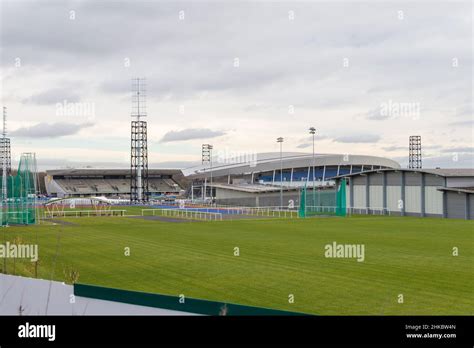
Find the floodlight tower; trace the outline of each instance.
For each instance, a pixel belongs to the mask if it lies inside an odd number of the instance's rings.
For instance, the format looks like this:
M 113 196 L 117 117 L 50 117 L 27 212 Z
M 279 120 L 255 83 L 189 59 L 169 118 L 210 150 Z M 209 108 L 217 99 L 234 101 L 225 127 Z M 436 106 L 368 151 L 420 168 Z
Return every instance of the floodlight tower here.
M 210 165 L 211 183 L 211 199 L 212 197 L 212 152 L 213 146 L 210 144 L 202 144 L 202 164 L 205 165 Z M 205 199 L 207 194 L 207 177 L 205 177 L 203 195 L 203 199 Z
M 410 136 L 409 139 L 409 169 L 421 169 L 422 167 L 422 163 L 421 142 L 421 136 Z
M 132 86 L 131 139 L 131 185 L 130 201 L 133 203 L 142 203 L 148 200 L 149 196 L 148 183 L 148 162 L 147 139 L 147 122 L 141 119 L 147 117 L 146 106 L 146 83 L 145 79 L 135 78 L 132 81 Z

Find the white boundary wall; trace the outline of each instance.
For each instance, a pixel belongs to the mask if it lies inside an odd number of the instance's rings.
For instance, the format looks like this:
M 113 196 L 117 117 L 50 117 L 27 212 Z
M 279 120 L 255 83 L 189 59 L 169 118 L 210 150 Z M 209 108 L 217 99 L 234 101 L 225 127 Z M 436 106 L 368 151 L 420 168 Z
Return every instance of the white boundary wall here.
M 196 315 L 191 313 L 170 310 L 102 300 L 93 299 L 84 297 L 71 297 L 73 294 L 73 286 L 58 282 L 10 275 L 0 274 L 0 315 L 20 315 L 20 306 L 22 309 L 22 315 Z M 71 302 L 73 298 L 74 303 Z

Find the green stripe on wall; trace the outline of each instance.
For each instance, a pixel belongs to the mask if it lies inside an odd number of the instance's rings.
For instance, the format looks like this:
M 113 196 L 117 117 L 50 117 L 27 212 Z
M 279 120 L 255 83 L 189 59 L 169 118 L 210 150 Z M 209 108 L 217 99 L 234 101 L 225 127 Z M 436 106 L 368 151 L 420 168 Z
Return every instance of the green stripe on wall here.
M 179 303 L 180 297 L 118 289 L 82 284 L 74 284 L 74 295 L 84 297 L 118 302 L 151 307 L 185 312 L 189 313 L 207 315 L 254 316 L 285 315 L 307 315 L 302 313 L 285 311 L 256 307 L 204 300 L 185 297 L 184 303 Z

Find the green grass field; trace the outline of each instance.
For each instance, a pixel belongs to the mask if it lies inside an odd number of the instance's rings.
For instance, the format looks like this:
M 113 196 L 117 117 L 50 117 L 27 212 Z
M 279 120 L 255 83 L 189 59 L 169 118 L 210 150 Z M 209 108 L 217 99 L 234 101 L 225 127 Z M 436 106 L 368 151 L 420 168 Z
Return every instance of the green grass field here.
M 9 227 L 0 231 L 0 243 L 20 236 L 24 243 L 38 243 L 40 258 L 38 278 L 65 281 L 64 268 L 72 268 L 80 272 L 79 283 L 173 295 L 184 294 L 189 297 L 324 315 L 374 314 L 379 315 L 442 315 L 455 314 L 472 315 L 474 306 L 474 225 L 473 221 L 402 217 L 363 217 L 296 219 L 292 220 L 274 219 L 209 222 L 194 222 L 172 223 L 125 217 L 63 218 L 64 224 Z M 365 262 L 358 262 L 354 259 L 334 259 L 324 257 L 324 246 L 333 242 L 365 245 Z M 15 273 L 33 277 L 34 268 L 29 260 L 16 261 Z M 7 273 L 13 273 L 13 259 L 7 259 Z M 288 300 L 289 294 L 294 294 L 295 302 L 291 305 Z M 459 256 L 452 256 L 453 247 L 459 248 Z M 398 294 L 403 294 L 404 304 L 398 303 Z M 234 247 L 240 248 L 240 256 L 234 256 Z M 126 257 L 123 250 L 130 247 L 131 255 Z M 0 258 L 0 269 L 4 261 Z

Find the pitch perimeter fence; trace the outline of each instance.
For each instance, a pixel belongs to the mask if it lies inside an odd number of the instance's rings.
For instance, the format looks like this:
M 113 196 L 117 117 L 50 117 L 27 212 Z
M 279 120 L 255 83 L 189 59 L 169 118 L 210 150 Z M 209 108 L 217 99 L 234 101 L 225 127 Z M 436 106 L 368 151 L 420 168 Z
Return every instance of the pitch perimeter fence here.
M 205 220 L 222 220 L 222 216 L 237 215 L 243 215 L 261 217 L 290 218 L 298 218 L 298 210 L 279 209 L 275 209 L 275 207 L 198 207 L 184 208 L 174 207 L 168 208 L 142 209 L 142 216 L 151 214 L 153 215 L 158 214 L 162 216 L 166 216 L 196 218 Z M 219 214 L 217 219 L 213 214 Z M 210 214 L 210 218 L 208 219 L 206 214 Z

